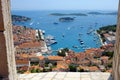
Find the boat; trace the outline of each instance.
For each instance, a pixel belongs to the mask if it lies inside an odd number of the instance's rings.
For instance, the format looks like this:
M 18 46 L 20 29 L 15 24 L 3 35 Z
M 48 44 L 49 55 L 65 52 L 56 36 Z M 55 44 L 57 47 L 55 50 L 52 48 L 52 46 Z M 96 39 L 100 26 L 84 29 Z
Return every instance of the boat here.
M 45 39 L 50 40 L 55 40 L 54 36 L 50 35 L 49 35 L 45 37 Z
M 53 24 L 57 25 L 59 23 L 55 22 Z
M 65 37 L 64 33 L 63 35 L 62 33 L 62 37 Z
M 81 41 L 81 39 L 77 39 L 80 41 Z
M 83 45 L 85 43 L 80 39 L 78 39 L 81 45 Z
M 84 35 L 81 33 L 79 33 L 79 36 Z
M 84 50 L 87 48 L 82 48 Z
M 84 27 L 79 27 L 82 28 Z
M 42 30 L 42 33 L 45 34 L 45 30 Z
M 69 30 L 70 30 L 70 27 L 66 28 Z
M 79 47 L 75 45 L 71 46 L 74 48 L 78 48 Z
M 90 29 L 87 33 L 87 34 L 91 34 L 94 30 L 95 29 Z
M 33 22 L 32 22 L 28 25 L 33 25 Z
M 96 41 L 96 39 L 93 40 Z
M 80 41 L 80 44 L 83 45 L 85 43 L 82 41 Z
M 87 47 L 89 48 L 85 48 L 87 49 L 91 49 L 91 47 Z
M 45 37 L 45 41 L 48 47 L 49 46 L 53 44 L 56 44 L 58 42 L 56 41 L 55 40 L 54 36 L 49 35 Z
M 57 41 L 53 40 L 45 40 L 45 41 L 48 47 L 49 46 L 57 43 Z

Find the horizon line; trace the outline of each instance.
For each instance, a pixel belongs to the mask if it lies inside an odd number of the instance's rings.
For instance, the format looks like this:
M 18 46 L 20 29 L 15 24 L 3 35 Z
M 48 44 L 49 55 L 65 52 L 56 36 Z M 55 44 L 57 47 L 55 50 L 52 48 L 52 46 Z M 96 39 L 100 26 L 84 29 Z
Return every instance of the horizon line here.
M 11 11 L 78 11 L 76 10 L 80 11 L 84 11 L 82 10 L 87 11 L 117 11 L 119 10 L 115 10 L 111 9 L 112 10 L 108 9 L 102 9 L 104 10 L 100 9 L 32 9 L 34 10 L 30 9 L 25 9 L 27 10 L 23 9 L 11 9 Z

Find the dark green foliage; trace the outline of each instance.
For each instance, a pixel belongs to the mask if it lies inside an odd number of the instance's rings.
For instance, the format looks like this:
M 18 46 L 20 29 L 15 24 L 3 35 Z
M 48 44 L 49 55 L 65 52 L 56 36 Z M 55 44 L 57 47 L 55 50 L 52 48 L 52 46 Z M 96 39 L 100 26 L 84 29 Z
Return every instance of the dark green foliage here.
M 24 70 L 17 70 L 17 73 L 20 73 L 22 74 L 26 71 Z
M 32 62 L 30 63 L 32 67 L 34 65 L 39 65 L 39 62 Z
M 107 67 L 112 68 L 112 63 L 107 65 L 109 66 Z
M 38 73 L 43 72 L 39 69 L 36 69 L 37 74 Z
M 103 56 L 107 56 L 111 58 L 113 57 L 114 52 L 105 52 L 101 55 Z
M 36 69 L 33 69 L 29 72 L 33 73 L 36 73 Z
M 101 34 L 108 33 L 110 31 L 116 32 L 116 25 L 107 25 L 109 26 L 105 26 L 98 29 L 100 30 L 97 30 L 97 33 L 101 35 Z
M 101 31 L 99 30 L 97 30 L 97 32 L 99 35 Z
M 69 68 L 71 72 L 76 72 L 76 67 L 78 67 L 74 64 L 70 64 L 69 67 Z
M 64 48 L 64 51 L 67 52 L 70 50 L 68 48 Z
M 80 70 L 77 71 L 79 72 L 85 72 L 84 69 L 80 69 Z
M 44 67 L 43 72 L 51 72 L 52 70 L 52 68 L 48 69 L 45 69 Z
M 48 64 L 45 64 L 45 67 L 48 67 Z
M 116 32 L 116 25 L 110 25 L 102 27 L 98 30 L 97 31 L 99 34 L 101 31 L 105 31 L 106 33 L 110 31 Z
M 24 16 L 14 15 L 10 16 L 12 17 L 12 21 L 17 22 L 30 21 L 32 19 Z
M 62 52 L 58 52 L 57 55 L 60 56 L 65 57 L 66 55 L 64 51 L 60 51 Z
M 44 72 L 42 70 L 38 69 L 33 69 L 29 71 L 32 73 L 37 73 Z
M 57 54 L 59 56 L 61 56 L 63 57 L 67 55 L 65 53 L 69 51 L 69 49 L 67 48 L 65 48 L 61 50 L 61 53 L 59 50 Z

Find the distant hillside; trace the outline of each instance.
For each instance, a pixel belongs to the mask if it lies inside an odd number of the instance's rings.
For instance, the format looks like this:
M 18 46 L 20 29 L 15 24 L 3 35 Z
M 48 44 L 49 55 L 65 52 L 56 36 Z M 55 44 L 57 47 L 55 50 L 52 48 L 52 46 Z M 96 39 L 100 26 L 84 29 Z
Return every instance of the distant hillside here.
M 90 12 L 87 14 L 99 15 L 117 15 L 119 13 L 117 12 L 113 12 L 107 13 L 95 12 Z
M 118 25 L 107 25 L 109 26 L 104 26 L 100 28 L 98 28 L 100 29 L 96 31 L 100 34 L 103 33 L 106 33 L 110 31 L 116 32 L 116 26 Z
M 14 15 L 12 15 L 12 21 L 15 22 L 25 22 L 30 20 L 32 19 L 24 16 Z
M 56 16 L 87 16 L 87 14 L 79 13 L 72 13 L 68 14 L 60 13 L 52 13 L 49 15 Z

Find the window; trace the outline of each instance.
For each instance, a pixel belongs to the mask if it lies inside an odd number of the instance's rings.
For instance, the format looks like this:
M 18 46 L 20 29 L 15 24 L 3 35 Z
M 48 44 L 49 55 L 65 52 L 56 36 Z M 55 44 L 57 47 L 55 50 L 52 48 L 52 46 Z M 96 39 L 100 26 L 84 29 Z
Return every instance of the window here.
M 13 1 L 13 9 L 19 9 L 18 10 L 13 10 L 12 13 L 12 18 L 14 26 L 13 27 L 14 42 L 16 49 L 16 53 L 17 59 L 22 58 L 23 62 L 22 61 L 22 65 L 24 62 L 23 58 L 27 58 L 30 62 L 31 64 L 32 56 L 34 59 L 38 59 L 40 60 L 35 61 L 35 65 L 41 69 L 44 69 L 40 71 L 44 71 L 45 67 L 48 67 L 54 71 L 71 71 L 71 68 L 75 68 L 74 71 L 81 71 L 81 69 L 85 71 L 100 71 L 104 72 L 113 70 L 112 69 L 112 59 L 114 51 L 115 36 L 116 28 L 117 11 L 117 7 L 113 5 L 111 0 L 110 3 L 106 6 L 112 5 L 115 7 L 99 7 L 103 2 L 98 0 L 99 4 L 99 5 L 90 6 L 92 3 L 89 4 L 81 0 L 85 6 L 86 3 L 89 6 L 87 7 L 78 6 L 78 4 L 82 4 L 78 1 L 69 1 L 69 3 L 64 3 L 63 5 L 61 4 L 65 1 L 60 2 L 55 1 L 53 6 L 51 6 L 52 2 L 53 1 L 48 1 L 46 4 L 49 6 L 41 5 L 46 2 L 44 0 L 43 3 L 37 3 L 36 6 L 31 6 L 31 0 L 27 6 L 25 5 L 21 6 L 15 5 L 19 2 L 20 4 L 23 2 L 19 1 L 16 3 Z M 23 8 L 23 6 L 26 6 L 26 8 Z M 81 10 L 81 7 L 84 9 L 84 10 Z M 102 9 L 100 10 L 95 10 L 97 9 Z M 86 10 L 87 9 L 92 9 L 90 10 Z M 26 63 L 29 64 L 29 61 Z M 57 64 L 55 66 L 54 63 L 55 63 Z M 50 67 L 49 64 L 52 64 Z M 31 69 L 27 69 L 25 70 L 29 70 Z M 77 4 L 78 7 L 76 7 Z M 35 3 L 38 1 L 34 2 Z M 40 6 L 38 5 L 41 4 Z M 107 4 L 102 4 L 105 5 Z M 40 8 L 37 7 L 39 6 Z M 52 7 L 55 6 L 57 7 Z M 52 70 L 47 70 L 50 71 Z

